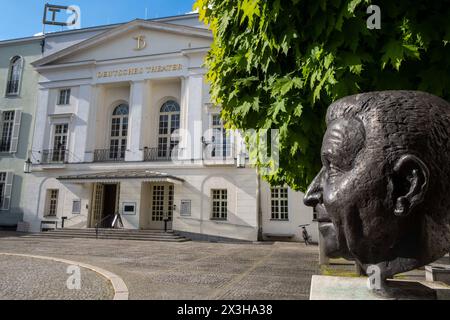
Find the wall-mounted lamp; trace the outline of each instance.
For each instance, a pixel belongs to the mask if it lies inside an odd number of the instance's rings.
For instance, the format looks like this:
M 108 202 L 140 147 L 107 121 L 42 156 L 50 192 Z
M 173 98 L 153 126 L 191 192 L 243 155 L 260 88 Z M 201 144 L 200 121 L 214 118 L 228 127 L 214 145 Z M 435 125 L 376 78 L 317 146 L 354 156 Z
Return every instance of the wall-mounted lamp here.
M 31 173 L 31 169 L 32 163 L 30 158 L 29 158 L 25 161 L 24 168 L 24 172 L 25 174 L 29 174 Z

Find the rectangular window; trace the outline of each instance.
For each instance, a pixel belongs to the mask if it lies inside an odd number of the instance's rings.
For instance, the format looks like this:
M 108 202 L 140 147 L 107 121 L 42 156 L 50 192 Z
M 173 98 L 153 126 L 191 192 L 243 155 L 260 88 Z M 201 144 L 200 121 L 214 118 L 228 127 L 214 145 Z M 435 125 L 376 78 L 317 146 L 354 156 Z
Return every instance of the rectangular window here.
M 224 127 L 220 114 L 213 114 L 211 121 L 211 126 L 213 137 L 213 143 L 211 153 L 211 158 L 229 158 L 231 155 L 231 138 L 227 131 Z
M 213 189 L 212 191 L 211 189 L 212 205 L 212 219 L 215 220 L 227 220 L 227 190 L 225 189 Z
M 283 188 L 278 187 L 274 188 L 271 188 L 271 220 L 279 220 L 286 221 L 289 219 L 288 208 L 288 188 Z
M 72 213 L 73 214 L 81 214 L 81 201 L 79 200 L 75 200 L 74 202 L 73 200 Z
M 59 194 L 59 190 L 55 189 L 52 189 L 47 191 L 47 200 L 46 211 L 44 215 L 46 217 L 55 217 L 57 216 L 58 198 Z
M 14 172 L 0 172 L 0 210 L 1 210 L 5 211 L 10 209 L 10 205 L 12 193 L 12 188 L 14 176 Z
M 56 104 L 61 105 L 68 105 L 70 104 L 71 90 L 72 89 L 63 89 L 59 91 L 58 103 Z
M 0 208 L 3 208 L 4 201 L 5 195 L 6 177 L 6 173 L 4 172 L 0 172 Z
M 57 124 L 54 128 L 54 133 L 53 150 L 51 156 L 51 161 L 57 163 L 61 163 L 66 162 L 67 153 L 68 131 L 68 124 Z
M 6 111 L 2 113 L 1 120 L 1 127 L 0 148 L 0 152 L 9 152 L 11 147 L 11 143 L 13 132 L 14 123 L 15 115 L 15 111 Z

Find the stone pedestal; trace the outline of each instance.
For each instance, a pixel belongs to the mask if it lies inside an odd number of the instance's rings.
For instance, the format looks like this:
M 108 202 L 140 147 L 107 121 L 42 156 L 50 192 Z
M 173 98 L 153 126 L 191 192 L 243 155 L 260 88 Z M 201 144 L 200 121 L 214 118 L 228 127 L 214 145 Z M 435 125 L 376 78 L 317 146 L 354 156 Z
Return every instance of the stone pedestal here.
M 325 250 L 325 241 L 320 231 L 320 222 L 319 225 L 319 233 L 318 231 L 319 237 L 319 264 L 322 265 L 327 265 L 330 263 L 330 259 L 327 256 Z
M 409 293 L 409 297 L 388 298 L 377 295 L 368 289 L 367 282 L 367 278 L 363 277 L 354 278 L 348 277 L 342 277 L 322 276 L 314 275 L 311 284 L 310 300 L 405 300 L 410 299 L 425 300 L 450 300 L 450 287 L 442 283 L 432 283 L 425 281 L 406 281 L 394 280 L 390 281 L 390 285 L 397 287 L 401 290 Z
M 450 285 L 450 266 L 448 265 L 434 264 L 425 267 L 426 275 L 426 280 L 432 282 L 442 282 L 448 285 Z

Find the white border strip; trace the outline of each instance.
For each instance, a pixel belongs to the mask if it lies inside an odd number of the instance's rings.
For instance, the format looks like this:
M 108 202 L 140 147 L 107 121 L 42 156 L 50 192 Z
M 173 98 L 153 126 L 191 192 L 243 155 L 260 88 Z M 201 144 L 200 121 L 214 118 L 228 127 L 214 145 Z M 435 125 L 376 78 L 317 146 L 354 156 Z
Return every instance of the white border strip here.
M 0 255 L 7 256 L 12 256 L 32 258 L 52 261 L 59 262 L 71 265 L 74 265 L 91 270 L 99 274 L 108 280 L 112 284 L 114 292 L 113 300 L 129 300 L 129 292 L 127 287 L 124 281 L 117 275 L 101 268 L 87 264 L 63 259 L 45 256 L 39 256 L 23 254 L 0 253 Z

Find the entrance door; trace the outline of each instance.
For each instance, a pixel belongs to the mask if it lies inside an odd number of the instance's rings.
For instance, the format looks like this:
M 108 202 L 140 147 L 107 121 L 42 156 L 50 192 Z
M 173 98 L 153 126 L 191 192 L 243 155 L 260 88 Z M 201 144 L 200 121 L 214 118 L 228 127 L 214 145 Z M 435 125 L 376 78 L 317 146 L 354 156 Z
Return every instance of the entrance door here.
M 94 228 L 99 221 L 101 221 L 103 212 L 103 208 L 104 200 L 103 202 L 104 194 L 104 185 L 97 182 L 94 186 L 93 199 L 91 215 L 90 228 Z
M 110 228 L 114 219 L 114 215 L 117 211 L 118 205 L 118 200 L 119 184 L 105 184 L 97 183 L 94 187 L 92 212 L 91 227 L 94 228 L 99 223 L 100 228 Z
M 117 185 L 115 184 L 107 184 L 109 185 L 104 185 L 104 196 L 103 209 L 103 213 L 102 217 L 103 221 L 101 225 L 104 228 L 111 228 L 113 220 L 114 220 L 114 216 L 116 213 L 116 209 Z
M 172 230 L 173 209 L 174 195 L 174 186 L 169 184 L 160 184 L 151 186 L 152 190 L 151 214 L 149 224 L 149 229 L 160 230 L 164 230 L 165 226 L 165 220 L 167 220 L 167 229 Z

